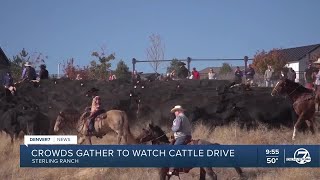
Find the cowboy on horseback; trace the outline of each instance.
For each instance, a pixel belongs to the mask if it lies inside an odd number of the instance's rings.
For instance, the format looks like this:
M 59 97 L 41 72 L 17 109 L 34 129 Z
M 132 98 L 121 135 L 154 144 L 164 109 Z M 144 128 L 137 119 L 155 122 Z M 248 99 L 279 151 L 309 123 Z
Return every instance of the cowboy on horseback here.
M 14 86 L 13 79 L 10 72 L 8 71 L 4 77 L 3 83 L 4 87 L 10 91 L 12 95 L 14 95 L 16 91 L 16 88 Z
M 22 81 L 29 80 L 27 81 L 36 80 L 37 75 L 35 69 L 32 67 L 30 62 L 27 62 L 24 64 L 25 68 L 23 70 L 21 79 Z
M 100 113 L 102 111 L 101 106 L 101 100 L 100 96 L 95 96 L 92 101 L 92 103 L 90 112 L 90 116 L 88 118 L 88 134 L 93 134 L 95 131 L 94 125 L 95 119 Z
M 174 139 L 172 143 L 174 145 L 183 145 L 188 144 L 191 140 L 192 136 L 191 135 L 191 124 L 189 120 L 185 115 L 184 112 L 186 110 L 181 107 L 183 106 L 177 105 L 172 109 L 171 108 L 171 113 L 174 113 L 176 118 L 174 119 L 172 127 L 172 131 L 174 132 Z M 175 175 L 178 173 L 174 168 L 170 168 L 168 175 Z

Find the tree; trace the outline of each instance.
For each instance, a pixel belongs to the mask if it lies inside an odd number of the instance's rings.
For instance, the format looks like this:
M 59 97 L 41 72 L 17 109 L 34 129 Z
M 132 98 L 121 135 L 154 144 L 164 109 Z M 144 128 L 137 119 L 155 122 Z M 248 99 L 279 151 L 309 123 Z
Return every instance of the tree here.
M 163 60 L 164 58 L 164 53 L 165 47 L 163 43 L 162 42 L 162 38 L 159 36 L 161 35 L 152 34 L 149 38 L 151 44 L 150 45 L 147 49 L 146 51 L 147 53 L 147 60 L 150 61 L 150 64 L 156 74 L 157 72 L 158 74 L 158 70 L 160 66 L 161 63 L 162 62 L 158 60 Z
M 117 65 L 117 67 L 115 71 L 115 76 L 116 74 L 117 79 L 130 80 L 131 76 L 131 73 L 129 72 L 129 68 L 125 63 L 123 60 L 120 60 Z
M 170 73 L 175 70 L 177 73 L 179 70 L 179 66 L 180 68 L 181 61 L 179 61 L 179 60 L 174 58 L 170 63 L 170 64 L 167 68 L 167 73 Z
M 111 65 L 110 61 L 115 59 L 115 53 L 114 53 L 107 55 L 105 53 L 105 48 L 102 47 L 100 53 L 96 51 L 92 52 L 91 56 L 98 58 L 98 63 L 94 60 L 90 62 L 89 70 L 90 72 L 90 77 L 93 79 L 107 79 L 108 75 L 108 70 L 111 66 Z
M 62 66 L 62 69 L 66 77 L 70 78 L 71 79 L 76 79 L 77 75 L 79 74 L 82 79 L 89 79 L 89 68 L 87 67 L 80 68 L 77 64 L 77 67 L 74 63 L 74 58 L 69 58 L 71 59 L 66 60 L 66 63 L 65 60 Z
M 223 63 L 221 68 L 220 69 L 219 74 L 220 74 L 224 75 L 229 73 L 232 72 L 232 68 L 231 68 L 230 64 L 226 63 Z
M 287 63 L 287 59 L 286 59 L 281 51 L 281 49 L 273 49 L 268 52 L 264 51 L 266 50 L 259 51 L 254 55 L 253 64 L 254 67 L 256 72 L 260 74 L 264 74 L 267 69 L 267 65 L 271 65 L 274 70 L 276 73 L 280 72 Z

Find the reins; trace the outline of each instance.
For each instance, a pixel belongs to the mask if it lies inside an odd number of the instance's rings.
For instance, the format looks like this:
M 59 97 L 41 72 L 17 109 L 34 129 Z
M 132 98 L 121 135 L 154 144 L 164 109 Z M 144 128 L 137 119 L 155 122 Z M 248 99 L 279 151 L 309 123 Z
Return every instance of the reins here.
M 300 83 L 299 86 L 298 86 L 290 93 L 287 95 L 289 96 L 298 89 L 301 85 Z M 278 92 L 278 91 L 277 90 L 277 92 Z
M 164 134 L 158 137 L 154 138 L 153 139 L 141 142 L 140 143 L 140 144 L 145 143 L 151 141 L 157 140 L 164 136 L 166 136 L 166 133 L 164 133 Z

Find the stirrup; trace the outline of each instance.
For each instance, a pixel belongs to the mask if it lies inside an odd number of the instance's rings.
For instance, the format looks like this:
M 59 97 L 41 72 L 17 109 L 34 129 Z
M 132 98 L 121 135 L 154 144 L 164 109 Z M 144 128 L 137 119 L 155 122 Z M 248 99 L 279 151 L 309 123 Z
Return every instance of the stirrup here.
M 178 170 L 174 169 L 176 170 L 170 171 L 168 171 L 167 174 L 169 176 L 176 175 L 174 176 L 179 176 L 179 174 Z

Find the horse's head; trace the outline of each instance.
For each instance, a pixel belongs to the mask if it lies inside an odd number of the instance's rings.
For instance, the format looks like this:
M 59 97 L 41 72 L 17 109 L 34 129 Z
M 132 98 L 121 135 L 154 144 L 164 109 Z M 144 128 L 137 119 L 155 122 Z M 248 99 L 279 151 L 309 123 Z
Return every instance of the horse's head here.
M 288 83 L 287 79 L 281 79 L 281 80 L 277 82 L 277 83 L 273 89 L 271 93 L 271 96 L 280 95 L 286 93 L 288 90 Z
M 277 82 L 277 83 L 273 89 L 271 93 L 272 96 L 279 95 L 288 94 L 289 96 L 294 93 L 312 93 L 313 91 L 309 89 L 304 88 L 301 84 L 296 83 L 288 79 L 284 78 L 281 79 L 281 80 Z
M 139 135 L 140 143 L 144 143 L 150 141 L 152 142 L 152 144 L 169 143 L 169 141 L 164 131 L 158 126 L 154 126 L 151 124 L 149 124 L 147 129 L 143 129 L 141 134 Z
M 57 118 L 56 119 L 54 127 L 54 132 L 57 133 L 61 128 L 64 124 L 65 122 L 65 115 L 63 111 L 60 111 Z

